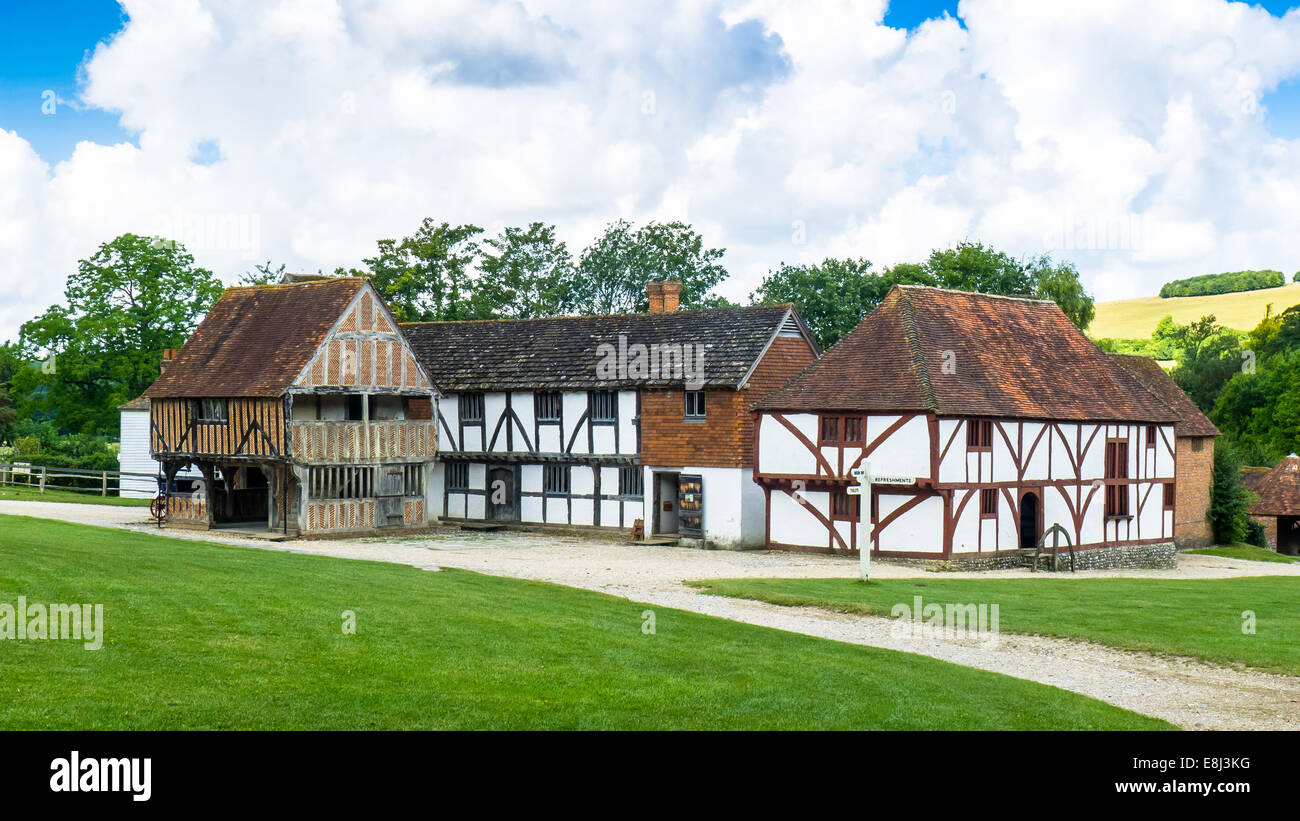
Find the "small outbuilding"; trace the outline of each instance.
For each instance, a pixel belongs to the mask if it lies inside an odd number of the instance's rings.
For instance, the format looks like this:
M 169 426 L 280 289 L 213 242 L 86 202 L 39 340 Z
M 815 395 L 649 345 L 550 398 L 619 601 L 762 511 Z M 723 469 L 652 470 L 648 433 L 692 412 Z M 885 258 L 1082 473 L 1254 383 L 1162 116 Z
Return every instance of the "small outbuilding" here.
M 1251 516 L 1265 528 L 1266 543 L 1269 548 L 1288 555 L 1300 555 L 1300 457 L 1293 453 L 1284 459 L 1275 467 L 1258 478 L 1247 481 L 1247 485 L 1259 498 L 1250 509 Z

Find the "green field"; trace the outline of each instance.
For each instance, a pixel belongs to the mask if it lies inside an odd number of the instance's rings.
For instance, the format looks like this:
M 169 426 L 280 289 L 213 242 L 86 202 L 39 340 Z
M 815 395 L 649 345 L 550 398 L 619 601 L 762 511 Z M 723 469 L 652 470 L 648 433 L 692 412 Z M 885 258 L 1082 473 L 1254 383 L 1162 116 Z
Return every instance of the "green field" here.
M 149 499 L 122 498 L 114 496 L 101 497 L 97 491 L 81 493 L 67 490 L 49 489 L 42 493 L 38 489 L 19 486 L 0 486 L 0 500 L 37 501 L 89 504 L 105 504 L 110 505 L 148 507 L 150 503 Z
M 1057 728 L 1162 729 L 1171 725 L 1056 688 L 914 655 L 841 643 L 663 608 L 571 588 L 450 570 L 430 572 L 403 566 L 236 547 L 0 515 L 0 602 L 91 602 L 105 605 L 104 649 L 92 651 L 73 641 L 0 641 L 1 728 L 83 729 L 474 728 L 515 729 L 572 728 L 608 729 Z M 343 635 L 342 612 L 356 612 L 356 635 Z M 655 633 L 644 633 L 645 611 L 654 610 Z
M 794 606 L 817 606 L 842 611 L 888 615 L 895 604 L 912 604 L 914 596 L 921 596 L 925 604 L 999 604 L 1000 631 L 1082 639 L 1123 648 L 1198 658 L 1222 664 L 1238 664 L 1300 676 L 1300 577 L 1253 577 L 1249 578 L 1184 580 L 1109 578 L 877 580 L 864 583 L 856 579 L 714 579 L 689 583 L 715 594 Z M 1255 613 L 1255 635 L 1243 633 L 1243 611 Z
M 1252 545 L 1244 544 L 1234 544 L 1230 545 L 1222 545 L 1204 549 L 1187 551 L 1192 554 L 1209 555 L 1239 559 L 1279 563 L 1295 563 L 1296 558 Z
M 1212 313 L 1221 325 L 1243 331 L 1253 329 L 1264 316 L 1266 306 L 1272 302 L 1274 314 L 1300 303 L 1300 283 L 1289 283 L 1282 287 L 1218 295 L 1162 299 L 1155 297 L 1096 303 L 1096 317 L 1086 331 L 1094 339 L 1108 338 L 1148 339 L 1161 318 L 1170 314 L 1177 324 L 1186 324 Z

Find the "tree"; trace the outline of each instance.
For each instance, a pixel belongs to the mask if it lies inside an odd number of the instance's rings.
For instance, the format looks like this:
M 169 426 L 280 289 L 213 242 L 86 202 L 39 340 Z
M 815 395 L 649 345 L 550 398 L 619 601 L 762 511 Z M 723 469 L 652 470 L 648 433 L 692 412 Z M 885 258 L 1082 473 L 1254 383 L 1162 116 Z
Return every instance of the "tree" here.
M 1248 508 L 1255 500 L 1255 496 L 1241 484 L 1241 458 L 1228 442 L 1220 441 L 1215 446 L 1210 506 L 1208 513 L 1215 541 L 1220 544 L 1231 544 L 1245 541 L 1251 532 Z
M 781 267 L 767 275 L 750 297 L 752 304 L 771 304 L 794 303 L 820 346 L 829 347 L 854 328 L 866 314 L 876 307 L 894 284 L 933 284 L 934 279 L 922 266 L 903 264 L 879 274 L 870 272 L 871 264 L 867 259 L 840 259 L 826 258 L 820 264 L 797 266 L 782 263 Z
M 498 237 L 486 240 L 478 267 L 479 272 L 471 300 L 471 312 L 475 318 L 526 318 L 556 315 L 561 312 L 561 291 L 572 276 L 574 263 L 565 243 L 556 239 L 555 226 L 533 221 L 527 228 L 506 227 Z
M 9 442 L 13 437 L 13 429 L 19 417 L 12 394 L 12 380 L 21 363 L 16 346 L 10 343 L 0 344 L 0 443 Z
M 648 311 L 645 282 L 657 280 L 676 280 L 682 283 L 681 306 L 688 309 L 705 306 L 712 297 L 710 291 L 728 275 L 719 262 L 725 249 L 705 247 L 702 237 L 688 225 L 680 222 L 662 223 L 652 222 L 638 229 L 624 219 L 609 225 L 601 236 L 583 251 L 577 266 L 556 291 L 564 313 L 604 314 Z
M 1055 263 L 1045 255 L 1022 262 L 982 244 L 965 242 L 950 249 L 933 251 L 924 263 L 901 263 L 879 274 L 871 273 L 866 259 L 825 260 L 817 265 L 794 266 L 783 264 L 778 270 L 770 272 L 751 296 L 751 302 L 769 304 L 793 301 L 822 346 L 830 346 L 856 326 L 864 315 L 875 308 L 894 284 L 913 284 L 1012 296 L 1031 296 L 1055 301 L 1075 326 L 1085 329 L 1095 315 L 1094 300 L 1083 289 L 1077 269 L 1069 262 Z
M 240 276 L 240 284 L 253 286 L 278 283 L 283 281 L 286 270 L 286 265 L 282 263 L 278 268 L 271 268 L 272 264 L 269 259 L 266 263 L 256 265 L 253 270 L 247 271 Z
M 193 257 L 177 242 L 126 234 L 102 245 L 89 259 L 81 260 L 65 287 L 65 304 L 52 306 L 42 315 L 24 324 L 20 332 L 21 355 L 42 362 L 41 368 L 20 368 L 12 378 L 18 393 L 34 397 L 31 409 L 55 419 L 62 430 L 106 434 L 117 430 L 116 406 L 139 395 L 157 376 L 164 349 L 181 347 L 200 319 L 222 293 L 222 283 L 208 270 L 195 266 Z
M 1085 331 L 1095 316 L 1095 300 L 1084 290 L 1076 267 L 1070 262 L 1053 263 L 1050 256 L 1044 255 L 1030 261 L 1027 266 L 1035 297 L 1054 301 L 1077 328 Z
M 935 279 L 938 287 L 1011 296 L 1031 296 L 1034 292 L 1034 282 L 1026 266 L 1004 253 L 979 243 L 962 242 L 953 248 L 932 251 L 924 266 Z
M 437 321 L 473 318 L 471 268 L 481 252 L 476 238 L 483 230 L 473 225 L 453 226 L 447 222 L 437 223 L 427 217 L 414 234 L 401 240 L 383 239 L 378 242 L 379 250 L 375 257 L 364 259 L 365 269 L 349 271 L 353 275 L 369 277 L 399 321 Z
M 1178 326 L 1174 339 L 1178 352 L 1178 364 L 1171 373 L 1173 379 L 1203 411 L 1208 412 L 1213 408 L 1219 392 L 1230 377 L 1241 370 L 1242 362 L 1239 332 L 1218 325 L 1213 315 L 1208 315 L 1186 326 Z

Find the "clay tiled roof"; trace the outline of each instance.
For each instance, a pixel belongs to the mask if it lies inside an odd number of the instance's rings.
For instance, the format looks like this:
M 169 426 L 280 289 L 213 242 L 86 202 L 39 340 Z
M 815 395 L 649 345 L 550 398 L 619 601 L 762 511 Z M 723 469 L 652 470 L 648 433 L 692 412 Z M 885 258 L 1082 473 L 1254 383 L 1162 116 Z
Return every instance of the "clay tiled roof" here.
M 1084 421 L 1174 422 L 1178 418 L 1167 406 L 1085 337 L 1053 302 L 916 286 L 894 286 L 881 304 L 831 350 L 792 381 L 756 404 L 760 410 L 925 411 L 947 416 L 977 416 Z
M 1253 493 L 1258 486 L 1260 481 L 1272 470 L 1268 467 L 1248 466 L 1241 467 L 1241 480 L 1243 485 Z
M 150 411 L 150 401 L 147 397 L 143 395 L 117 407 L 119 411 Z
M 1110 354 L 1111 357 L 1174 411 L 1178 418 L 1174 428 L 1175 436 L 1217 436 L 1220 432 L 1163 368 L 1151 357 L 1129 354 Z
M 1300 516 L 1300 458 L 1292 453 L 1261 478 L 1252 489 L 1260 498 L 1250 509 L 1250 513 L 1257 515 L 1276 516 Z
M 638 385 L 679 385 L 684 381 L 669 374 L 657 379 L 633 378 L 633 373 L 611 378 L 597 372 L 601 344 L 617 346 L 624 335 L 628 346 L 662 344 L 704 346 L 704 386 L 738 388 L 785 321 L 792 317 L 802 327 L 790 305 L 753 307 L 720 308 L 660 313 L 546 318 L 539 319 L 409 323 L 401 326 L 420 362 L 439 390 L 446 392 L 515 389 L 584 389 L 630 387 Z
M 183 397 L 273 397 L 283 395 L 305 366 L 366 280 L 362 278 L 340 277 L 313 282 L 228 288 L 163 374 L 143 395 L 150 398 Z

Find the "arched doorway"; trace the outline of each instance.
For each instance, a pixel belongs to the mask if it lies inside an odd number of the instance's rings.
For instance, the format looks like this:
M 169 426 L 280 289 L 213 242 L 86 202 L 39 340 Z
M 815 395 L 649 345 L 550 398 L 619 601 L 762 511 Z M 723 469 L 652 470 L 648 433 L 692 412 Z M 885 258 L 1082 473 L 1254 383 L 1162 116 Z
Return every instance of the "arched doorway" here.
M 1034 548 L 1040 536 L 1040 501 L 1037 493 L 1030 491 L 1023 494 L 1020 503 L 1020 530 L 1020 548 Z

